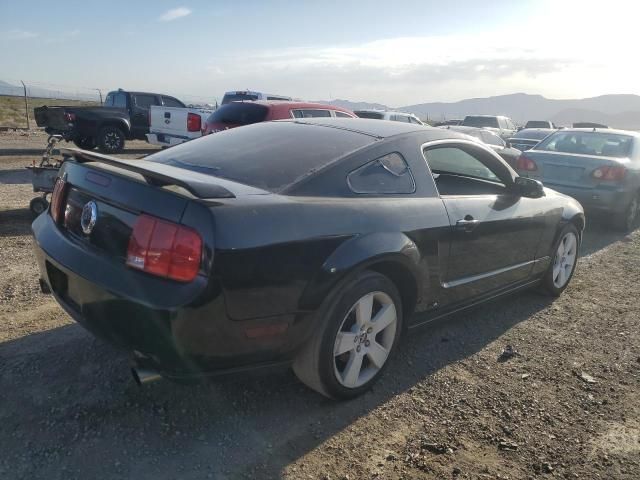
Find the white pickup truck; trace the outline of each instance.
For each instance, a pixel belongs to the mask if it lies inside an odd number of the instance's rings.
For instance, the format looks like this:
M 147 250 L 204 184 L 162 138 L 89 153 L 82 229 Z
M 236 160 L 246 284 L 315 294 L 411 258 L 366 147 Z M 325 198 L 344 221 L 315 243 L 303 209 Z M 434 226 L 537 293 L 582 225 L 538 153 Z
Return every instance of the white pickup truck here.
M 183 108 L 177 107 L 151 106 L 149 113 L 149 129 L 150 133 L 146 134 L 148 143 L 155 145 L 167 147 L 173 146 L 202 136 L 201 130 L 205 123 L 208 116 L 215 110 L 212 108 L 205 108 L 191 107 Z

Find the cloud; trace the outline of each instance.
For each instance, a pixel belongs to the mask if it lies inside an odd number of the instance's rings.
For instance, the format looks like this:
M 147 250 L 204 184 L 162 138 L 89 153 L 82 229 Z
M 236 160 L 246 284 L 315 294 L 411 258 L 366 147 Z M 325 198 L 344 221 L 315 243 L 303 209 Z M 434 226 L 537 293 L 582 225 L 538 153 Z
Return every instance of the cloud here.
M 189 8 L 183 7 L 172 9 L 167 11 L 159 17 L 159 21 L 167 22 L 172 21 L 189 15 L 193 12 Z
M 5 38 L 11 40 L 21 40 L 33 38 L 37 37 L 40 35 L 37 33 L 20 29 L 14 29 L 7 31 L 4 35 Z

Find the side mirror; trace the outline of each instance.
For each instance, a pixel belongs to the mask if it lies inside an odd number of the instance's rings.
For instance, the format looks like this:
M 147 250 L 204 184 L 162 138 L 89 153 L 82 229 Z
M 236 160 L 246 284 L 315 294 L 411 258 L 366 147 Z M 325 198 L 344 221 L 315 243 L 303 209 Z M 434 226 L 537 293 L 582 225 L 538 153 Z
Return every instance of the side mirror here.
M 515 178 L 514 187 L 516 193 L 521 196 L 531 198 L 539 198 L 544 196 L 544 189 L 543 185 L 540 181 L 526 177 L 519 176 Z

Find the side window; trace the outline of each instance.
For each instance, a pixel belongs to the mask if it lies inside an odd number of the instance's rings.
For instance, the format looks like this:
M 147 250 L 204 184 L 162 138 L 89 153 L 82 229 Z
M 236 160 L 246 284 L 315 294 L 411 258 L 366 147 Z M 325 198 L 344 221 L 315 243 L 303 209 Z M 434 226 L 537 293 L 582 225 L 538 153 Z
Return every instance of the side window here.
M 498 122 L 499 128 L 504 129 L 508 128 L 507 124 L 504 118 L 500 117 L 498 117 Z
M 341 118 L 352 118 L 351 115 L 349 115 L 343 112 L 338 111 L 334 111 L 336 117 Z
M 176 107 L 183 108 L 184 106 L 181 102 L 176 99 L 172 97 L 164 96 L 162 96 L 162 99 L 164 106 L 171 107 Z
M 409 194 L 415 192 L 415 183 L 412 175 L 403 157 L 399 153 L 394 152 L 369 162 L 350 173 L 347 178 L 348 185 L 354 193 L 363 194 Z
M 329 110 L 315 109 L 297 109 L 292 111 L 295 118 L 305 118 L 326 117 L 331 117 L 331 113 Z
M 417 120 L 417 119 L 413 117 L 409 117 L 409 121 L 414 124 L 421 124 L 421 122 Z
M 106 97 L 103 106 L 108 107 L 113 107 L 114 105 L 114 98 L 115 94 L 111 93 L 109 93 Z
M 139 95 L 135 95 L 135 103 L 137 107 L 144 108 L 148 108 L 152 105 L 159 105 L 157 98 L 153 95 L 141 94 L 137 94 Z
M 498 183 L 502 183 L 498 176 L 487 167 L 478 159 L 460 148 L 446 146 L 448 147 L 437 147 L 425 151 L 425 157 L 437 183 L 438 178 L 435 176 L 459 176 L 488 181 Z
M 114 97 L 113 104 L 114 107 L 121 108 L 127 108 L 127 98 L 125 93 L 116 93 Z

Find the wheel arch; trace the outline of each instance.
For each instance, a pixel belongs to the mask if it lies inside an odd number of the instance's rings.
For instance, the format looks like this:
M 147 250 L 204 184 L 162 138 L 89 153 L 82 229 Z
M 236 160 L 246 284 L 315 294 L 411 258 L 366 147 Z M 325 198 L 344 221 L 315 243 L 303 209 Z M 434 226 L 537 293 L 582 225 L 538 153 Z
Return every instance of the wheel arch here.
M 130 124 L 124 119 L 118 119 L 120 120 L 113 119 L 105 120 L 99 124 L 97 129 L 99 134 L 100 130 L 105 127 L 116 127 L 122 131 L 124 135 L 128 138 L 130 136 L 131 132 Z
M 381 232 L 355 237 L 340 245 L 326 260 L 319 271 L 306 287 L 301 297 L 300 306 L 302 310 L 316 310 L 331 292 L 353 276 L 365 270 L 371 270 L 386 276 L 396 285 L 401 296 L 404 316 L 409 316 L 415 309 L 425 274 L 420 273 L 424 267 L 420 253 L 415 243 L 403 233 Z

